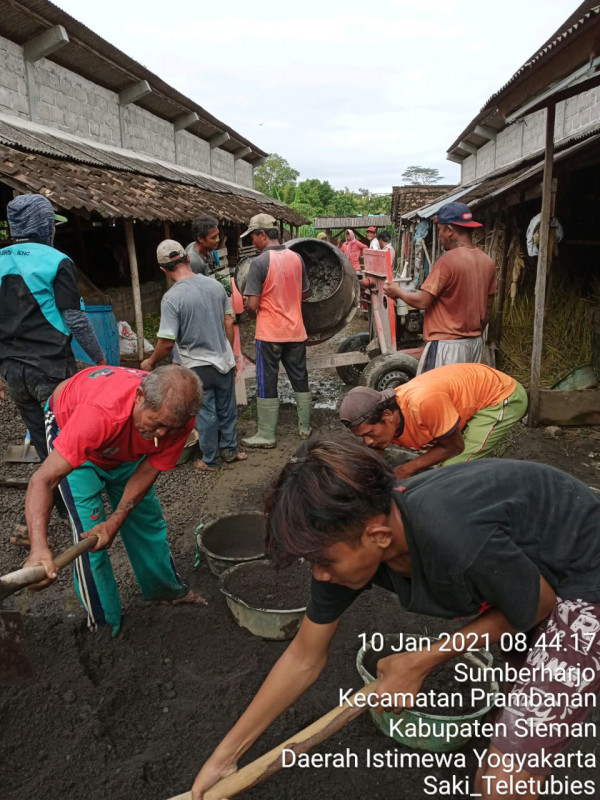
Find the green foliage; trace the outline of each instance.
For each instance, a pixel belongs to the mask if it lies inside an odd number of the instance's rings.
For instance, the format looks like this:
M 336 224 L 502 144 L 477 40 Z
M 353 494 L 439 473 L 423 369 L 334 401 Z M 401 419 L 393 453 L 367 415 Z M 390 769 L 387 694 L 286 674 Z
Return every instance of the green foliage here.
M 406 184 L 429 185 L 437 183 L 444 178 L 439 174 L 439 170 L 433 168 L 429 168 L 412 165 L 407 168 L 401 176 Z
M 291 167 L 287 160 L 277 154 L 271 154 L 263 165 L 259 167 L 255 170 L 255 189 L 286 203 L 290 202 L 289 197 L 285 193 L 291 190 L 295 190 L 296 180 L 299 176 L 299 172 Z

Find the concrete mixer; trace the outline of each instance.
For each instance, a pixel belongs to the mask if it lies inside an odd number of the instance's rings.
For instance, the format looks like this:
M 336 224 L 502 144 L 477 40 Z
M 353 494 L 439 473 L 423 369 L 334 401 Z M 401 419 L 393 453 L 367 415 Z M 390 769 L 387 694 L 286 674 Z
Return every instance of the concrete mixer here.
M 412 318 L 409 326 L 396 321 L 395 302 L 383 293 L 383 284 L 391 275 L 389 251 L 364 251 L 365 270 L 362 286 L 368 298 L 369 316 L 369 332 L 352 336 L 342 342 L 337 353 L 307 358 L 308 370 L 335 368 L 344 382 L 353 385 L 359 382 L 380 390 L 400 385 L 415 376 L 422 345 L 417 338 L 418 323 Z M 327 241 L 310 238 L 300 238 L 286 242 L 285 246 L 301 256 L 306 266 L 312 294 L 302 304 L 303 318 L 308 337 L 306 344 L 310 346 L 325 342 L 349 324 L 358 309 L 361 287 L 356 271 L 343 253 Z M 235 282 L 239 290 L 243 294 L 252 258 L 240 260 L 235 270 Z M 255 375 L 254 365 L 248 363 L 237 379 L 242 381 Z M 412 340 L 406 341 L 406 331 L 416 326 Z M 238 403 L 244 403 L 245 391 L 238 391 Z M 408 347 L 399 352 L 397 347 Z

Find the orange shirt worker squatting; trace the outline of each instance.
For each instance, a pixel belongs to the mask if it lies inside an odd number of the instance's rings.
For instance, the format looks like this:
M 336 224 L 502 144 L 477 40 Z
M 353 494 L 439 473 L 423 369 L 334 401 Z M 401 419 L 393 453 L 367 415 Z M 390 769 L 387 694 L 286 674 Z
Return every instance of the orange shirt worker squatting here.
M 409 449 L 425 452 L 407 464 L 402 464 L 395 468 L 396 477 L 408 477 L 437 464 L 454 464 L 488 456 L 501 439 L 524 415 L 527 409 L 527 396 L 523 387 L 512 377 L 485 365 L 468 363 L 445 366 L 423 373 L 402 386 L 381 392 L 367 387 L 355 387 L 344 397 L 339 412 L 340 420 L 369 447 L 381 450 L 393 444 Z

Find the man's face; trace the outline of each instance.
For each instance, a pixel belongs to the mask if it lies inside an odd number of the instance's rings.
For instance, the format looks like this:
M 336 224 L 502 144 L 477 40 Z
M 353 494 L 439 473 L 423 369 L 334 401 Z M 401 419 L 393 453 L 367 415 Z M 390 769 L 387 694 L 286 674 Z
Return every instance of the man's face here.
M 339 584 L 352 589 L 361 589 L 372 579 L 381 563 L 383 551 L 371 538 L 368 534 L 363 534 L 361 540 L 357 545 L 344 542 L 339 542 L 323 550 L 322 557 L 312 565 L 312 574 L 316 580 Z
M 269 240 L 264 231 L 260 231 L 258 232 L 251 232 L 250 235 L 253 244 L 258 251 L 263 251 L 267 246 Z
M 197 237 L 198 242 L 205 248 L 208 250 L 213 250 L 218 248 L 219 241 L 220 237 L 218 228 L 216 227 L 209 230 L 207 234 L 204 238 Z
M 366 234 L 367 239 L 370 241 L 371 241 L 376 238 L 375 237 L 376 235 L 374 231 L 367 231 Z
M 145 399 L 142 388 L 138 388 L 132 413 L 134 426 L 142 437 L 144 439 L 149 441 L 154 438 L 161 439 L 174 434 L 182 429 L 186 425 L 179 425 L 175 416 L 172 411 L 163 405 L 156 411 L 147 406 L 144 407 Z
M 445 250 L 449 250 L 453 248 L 455 240 L 455 234 L 453 230 L 450 225 L 437 223 L 438 237 L 440 242 Z
M 353 434 L 363 439 L 364 444 L 369 447 L 375 449 L 382 450 L 390 445 L 396 432 L 397 423 L 392 412 L 387 408 L 383 413 L 381 421 L 376 423 L 370 423 L 364 422 L 350 429 Z

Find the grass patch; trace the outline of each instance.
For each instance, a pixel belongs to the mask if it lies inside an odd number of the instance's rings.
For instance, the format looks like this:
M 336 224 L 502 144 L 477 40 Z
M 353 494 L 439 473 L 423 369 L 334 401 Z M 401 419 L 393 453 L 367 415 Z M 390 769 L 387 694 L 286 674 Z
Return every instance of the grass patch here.
M 547 301 L 544 323 L 541 375 L 541 385 L 546 388 L 550 387 L 566 373 L 579 366 L 589 363 L 591 359 L 592 308 L 600 303 L 600 282 L 594 286 L 588 298 L 583 297 L 579 288 L 564 280 L 554 281 Z M 534 296 L 533 290 L 522 290 L 517 296 L 513 304 L 505 310 L 503 322 L 502 337 L 499 350 L 498 367 L 525 385 L 529 384 L 533 340 Z

